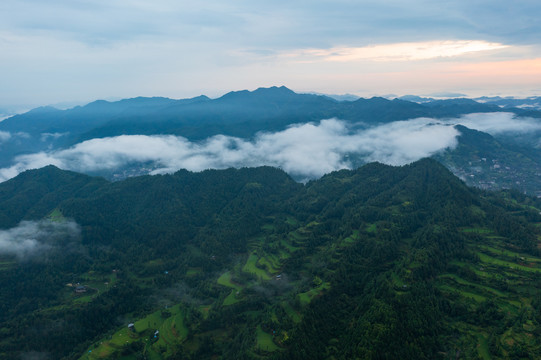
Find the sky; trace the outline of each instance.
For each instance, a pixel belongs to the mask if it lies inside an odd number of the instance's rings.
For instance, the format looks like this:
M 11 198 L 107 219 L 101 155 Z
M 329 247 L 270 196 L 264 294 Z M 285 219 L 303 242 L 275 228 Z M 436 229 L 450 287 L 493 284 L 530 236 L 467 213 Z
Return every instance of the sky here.
M 315 92 L 333 94 L 352 93 L 360 96 L 451 93 L 461 93 L 470 96 L 493 95 L 513 95 L 521 97 L 541 94 L 541 23 L 538 18 L 541 13 L 541 3 L 537 0 L 457 0 L 451 1 L 417 0 L 332 1 L 316 0 L 283 1 L 237 0 L 228 1 L 208 0 L 195 1 L 161 0 L 1 0 L 0 5 L 0 108 L 54 104 L 85 103 L 98 99 L 115 99 L 142 96 L 163 96 L 173 98 L 185 98 L 204 94 L 216 98 L 229 91 L 284 85 L 298 92 Z

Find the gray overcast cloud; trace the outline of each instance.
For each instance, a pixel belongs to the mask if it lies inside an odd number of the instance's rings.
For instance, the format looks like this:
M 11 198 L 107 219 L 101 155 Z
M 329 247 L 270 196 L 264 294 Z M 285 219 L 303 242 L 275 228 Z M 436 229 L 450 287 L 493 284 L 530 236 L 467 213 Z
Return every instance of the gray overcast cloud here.
M 538 15 L 541 11 L 541 4 L 537 1 L 439 1 L 417 0 L 408 2 L 400 1 L 243 1 L 223 2 L 218 0 L 193 2 L 185 1 L 157 0 L 152 2 L 127 0 L 111 1 L 96 0 L 88 1 L 51 0 L 46 2 L 31 0 L 4 0 L 0 6 L 3 31 L 20 32 L 50 32 L 57 36 L 71 37 L 92 44 L 122 41 L 146 36 L 158 38 L 212 42 L 225 39 L 252 47 L 261 46 L 281 51 L 284 47 L 329 47 L 354 41 L 356 46 L 407 41 L 462 38 L 487 40 L 508 43 L 536 44 L 541 30 Z

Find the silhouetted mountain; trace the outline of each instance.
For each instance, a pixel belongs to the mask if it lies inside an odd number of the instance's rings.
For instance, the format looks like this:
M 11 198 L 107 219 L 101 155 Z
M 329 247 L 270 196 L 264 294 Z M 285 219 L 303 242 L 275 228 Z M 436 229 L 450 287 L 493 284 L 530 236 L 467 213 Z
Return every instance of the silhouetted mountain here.
M 435 101 L 435 99 L 427 97 L 422 97 L 414 95 L 405 95 L 398 98 L 398 99 L 406 101 L 414 102 L 419 103 L 424 103 L 428 102 Z
M 311 94 L 325 96 L 332 99 L 336 101 L 353 101 L 357 100 L 361 97 L 356 95 L 350 94 L 328 94 L 315 92 L 311 92 L 308 94 Z
M 429 108 L 436 114 L 435 117 L 446 116 L 454 116 L 458 114 L 474 113 L 479 112 L 497 112 L 502 110 L 496 105 L 488 104 L 482 104 L 470 99 L 458 98 L 459 99 L 437 100 L 433 100 L 422 104 Z
M 84 106 L 79 106 L 66 110 L 60 110 L 50 107 L 41 107 L 30 111 L 24 114 L 17 115 L 5 120 L 0 124 L 0 128 L 5 131 L 16 132 L 25 132 L 31 135 L 39 135 L 43 133 L 66 132 L 72 134 L 90 130 L 95 127 L 111 121 L 115 118 L 129 116 L 142 116 L 176 104 L 187 104 L 209 100 L 205 95 L 190 99 L 176 100 L 165 98 L 147 98 L 141 97 L 111 102 L 100 100 L 95 101 Z
M 339 118 L 349 120 L 353 122 L 380 123 L 410 119 L 420 117 L 427 117 L 431 116 L 428 109 L 418 104 L 397 99 L 391 100 L 379 97 L 375 97 L 368 99 L 362 98 L 352 102 L 345 102 L 341 103 L 342 107 L 342 112 Z
M 117 102 L 97 101 L 84 106 L 63 111 L 50 109 L 46 111 L 41 110 L 15 116 L 0 123 L 0 131 L 25 132 L 35 137 L 43 133 L 65 133 L 61 143 L 65 145 L 97 137 L 115 136 L 125 134 L 171 134 L 180 135 L 192 139 L 200 139 L 219 134 L 246 137 L 252 136 L 259 131 L 273 131 L 280 130 L 294 123 L 301 123 L 335 117 L 354 122 L 361 121 L 371 123 L 377 123 L 409 119 L 421 116 L 430 117 L 455 116 L 471 112 L 482 112 L 501 111 L 497 106 L 456 100 L 436 101 L 421 105 L 396 99 L 391 101 L 383 98 L 362 99 L 339 102 L 325 96 L 306 94 L 298 94 L 283 87 L 260 88 L 254 91 L 243 91 L 231 92 L 217 99 L 211 100 L 204 96 L 181 100 L 174 100 L 163 98 L 138 98 L 123 100 Z
M 497 105 L 505 109 L 509 109 L 518 108 L 536 110 L 541 110 L 541 97 L 518 98 L 508 97 L 501 98 L 503 97 L 495 96 L 497 97 L 481 97 L 474 99 L 480 102 L 484 103 Z

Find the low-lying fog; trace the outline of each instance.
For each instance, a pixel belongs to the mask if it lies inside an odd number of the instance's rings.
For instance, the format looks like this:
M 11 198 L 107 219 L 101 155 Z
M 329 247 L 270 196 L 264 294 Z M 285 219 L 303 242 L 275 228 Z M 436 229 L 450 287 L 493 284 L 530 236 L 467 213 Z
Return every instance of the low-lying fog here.
M 446 120 L 423 118 L 394 122 L 370 127 L 346 122 L 338 119 L 328 119 L 315 123 L 296 124 L 280 132 L 261 132 L 251 139 L 245 139 L 221 135 L 211 137 L 203 141 L 193 142 L 180 136 L 166 135 L 128 135 L 88 140 L 66 149 L 47 151 L 15 157 L 13 166 L 0 169 L 0 181 L 5 181 L 23 171 L 52 164 L 63 169 L 81 172 L 113 171 L 127 165 L 137 163 L 152 163 L 153 174 L 173 172 L 183 168 L 193 171 L 199 171 L 211 168 L 246 167 L 268 165 L 281 168 L 298 179 L 314 179 L 334 170 L 356 166 L 360 163 L 376 161 L 392 165 L 402 165 L 456 146 L 459 132 L 453 125 L 461 124 L 469 128 L 487 132 L 493 135 L 541 130 L 541 121 L 529 118 L 517 118 L 511 113 L 480 113 L 466 115 L 460 118 Z M 9 140 L 11 134 L 2 132 L 0 136 L 0 142 Z

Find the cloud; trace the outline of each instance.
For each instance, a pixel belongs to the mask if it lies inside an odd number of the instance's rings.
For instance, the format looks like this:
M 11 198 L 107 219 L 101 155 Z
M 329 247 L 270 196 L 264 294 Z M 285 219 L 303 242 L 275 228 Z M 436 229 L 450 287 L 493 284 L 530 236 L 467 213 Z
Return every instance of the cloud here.
M 474 40 L 441 40 L 439 41 L 417 42 L 410 42 L 376 45 L 361 47 L 335 47 L 328 49 L 312 49 L 300 50 L 283 54 L 281 57 L 297 59 L 300 61 L 315 61 L 346 62 L 363 60 L 376 61 L 415 61 L 441 58 L 456 57 L 473 53 L 502 49 L 509 46 L 498 43 L 491 43 L 486 41 Z
M 40 140 L 43 142 L 50 140 L 48 139 L 56 140 L 61 137 L 66 135 L 68 133 L 60 133 L 56 132 L 58 133 L 42 133 L 40 137 Z
M 420 119 L 396 122 L 375 127 L 352 130 L 346 122 L 335 119 L 329 119 L 314 123 L 299 124 L 275 133 L 260 133 L 250 140 L 220 135 L 209 138 L 201 142 L 192 142 L 180 136 L 158 136 L 128 135 L 85 141 L 69 149 L 18 156 L 15 165 L 0 170 L 0 180 L 6 180 L 27 169 L 38 168 L 51 164 L 66 169 L 82 172 L 110 171 L 134 163 L 153 163 L 154 174 L 172 172 L 182 168 L 194 171 L 217 168 L 269 165 L 279 167 L 299 179 L 317 178 L 331 171 L 354 166 L 361 159 L 400 165 L 431 155 L 445 148 L 455 146 L 458 132 L 451 126 L 428 119 Z
M 170 135 L 126 135 L 88 140 L 67 149 L 17 156 L 13 166 L 0 169 L 0 180 L 4 181 L 28 169 L 39 168 L 51 164 L 63 169 L 86 173 L 113 172 L 125 166 L 147 164 L 153 174 L 170 173 L 182 168 L 194 171 L 200 171 L 212 168 L 219 169 L 231 167 L 250 167 L 268 165 L 281 168 L 297 179 L 303 180 L 317 178 L 331 171 L 358 166 L 365 162 L 377 161 L 392 165 L 403 165 L 434 154 L 445 149 L 456 147 L 459 134 L 454 125 L 458 124 L 495 135 L 506 133 L 541 131 L 541 121 L 529 118 L 517 118 L 513 113 L 480 113 L 466 115 L 459 118 L 441 120 L 426 118 L 398 121 L 371 127 L 360 124 L 352 124 L 336 119 L 329 119 L 314 123 L 297 124 L 278 132 L 260 132 L 252 140 L 220 135 L 214 136 L 199 142 L 192 142 L 183 137 Z
M 505 133 L 525 133 L 535 131 L 541 131 L 541 121 L 537 119 L 525 117 L 518 117 L 512 113 L 502 112 L 500 113 L 474 113 L 465 115 L 456 120 L 454 119 L 448 120 L 448 123 L 455 123 L 463 125 L 469 128 L 481 131 L 486 132 L 492 135 L 497 135 Z
M 183 36 L 204 43 L 214 36 L 219 36 L 230 43 L 239 41 L 247 45 L 262 44 L 266 47 L 295 46 L 310 44 L 319 48 L 323 43 L 349 43 L 353 40 L 367 43 L 372 41 L 389 43 L 389 39 L 432 39 L 451 34 L 456 38 L 465 38 L 472 34 L 501 39 L 537 43 L 540 27 L 536 16 L 541 10 L 541 5 L 535 1 L 526 1 L 510 4 L 504 0 L 475 2 L 458 0 L 444 4 L 427 0 L 417 0 L 406 3 L 397 0 L 381 1 L 319 0 L 315 1 L 231 2 L 208 0 L 200 2 L 157 0 L 151 2 L 137 0 L 133 1 L 119 0 L 114 2 L 101 0 L 82 2 L 55 0 L 44 2 L 33 0 L 4 0 L 0 6 L 0 26 L 20 32 L 49 32 L 54 36 L 74 37 L 90 43 L 111 43 L 151 36 L 156 40 Z
M 27 260 L 37 257 L 41 257 L 50 251 L 56 249 L 65 250 L 69 249 L 69 245 L 79 238 L 80 234 L 79 226 L 74 221 L 55 222 L 48 220 L 40 221 L 23 221 L 13 228 L 4 230 L 0 230 L 0 254 L 5 255 L 15 256 L 20 260 Z
M 11 138 L 11 134 L 9 132 L 1 131 L 0 132 L 0 144 L 10 139 Z
M 456 147 L 457 143 L 456 137 L 460 134 L 453 126 L 428 118 L 421 118 L 411 120 L 394 122 L 389 124 L 370 129 L 365 132 L 361 143 L 361 147 L 366 155 L 364 161 L 377 161 L 392 165 L 403 165 L 434 154 L 445 149 Z

